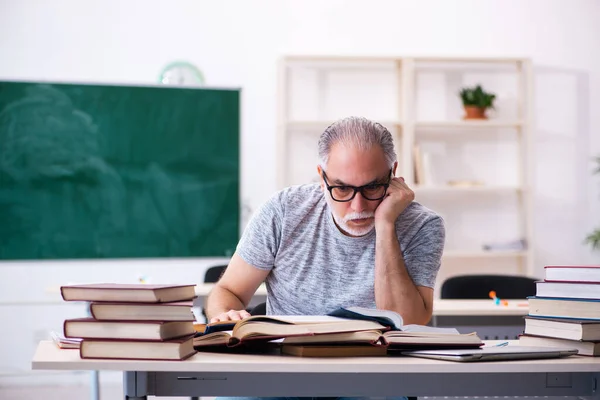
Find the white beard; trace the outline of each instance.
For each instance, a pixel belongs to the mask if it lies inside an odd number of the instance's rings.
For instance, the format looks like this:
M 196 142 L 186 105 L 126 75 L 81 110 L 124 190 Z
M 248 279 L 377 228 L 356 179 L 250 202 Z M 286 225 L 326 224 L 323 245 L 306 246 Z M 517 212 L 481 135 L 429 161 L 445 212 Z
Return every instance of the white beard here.
M 348 225 L 348 222 L 355 219 L 374 218 L 374 212 L 368 212 L 352 213 L 346 214 L 343 218 L 338 216 L 335 211 L 332 204 L 334 200 L 331 199 L 330 196 L 326 195 L 326 200 L 329 206 L 335 221 L 339 228 L 343 230 L 346 233 L 352 236 L 363 236 L 369 233 L 374 228 L 375 224 L 374 220 L 368 225 L 360 227 L 352 227 Z

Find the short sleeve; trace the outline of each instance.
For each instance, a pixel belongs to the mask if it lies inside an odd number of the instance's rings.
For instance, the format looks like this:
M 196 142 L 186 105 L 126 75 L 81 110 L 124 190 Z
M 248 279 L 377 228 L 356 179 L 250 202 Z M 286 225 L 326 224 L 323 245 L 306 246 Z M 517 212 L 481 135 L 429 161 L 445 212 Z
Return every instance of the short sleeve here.
M 282 194 L 278 193 L 265 203 L 254 213 L 244 231 L 236 249 L 236 253 L 245 261 L 256 268 L 268 270 L 273 268 L 275 259 L 281 240 L 283 213 L 282 198 Z
M 424 286 L 434 288 L 437 274 L 441 265 L 441 258 L 443 253 L 445 241 L 445 228 L 443 220 L 439 215 L 425 222 L 412 239 L 406 248 L 403 253 L 405 265 L 412 279 L 416 286 Z

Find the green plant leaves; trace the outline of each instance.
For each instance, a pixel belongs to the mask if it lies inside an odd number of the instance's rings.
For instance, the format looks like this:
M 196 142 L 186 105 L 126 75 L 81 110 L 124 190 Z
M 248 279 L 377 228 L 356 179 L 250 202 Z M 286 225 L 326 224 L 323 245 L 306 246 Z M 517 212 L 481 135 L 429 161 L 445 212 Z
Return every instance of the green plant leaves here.
M 482 89 L 481 85 L 478 85 L 473 88 L 468 87 L 464 88 L 460 91 L 460 96 L 462 100 L 464 106 L 473 106 L 483 108 L 493 108 L 493 103 L 496 97 L 496 95 L 492 93 L 488 93 Z

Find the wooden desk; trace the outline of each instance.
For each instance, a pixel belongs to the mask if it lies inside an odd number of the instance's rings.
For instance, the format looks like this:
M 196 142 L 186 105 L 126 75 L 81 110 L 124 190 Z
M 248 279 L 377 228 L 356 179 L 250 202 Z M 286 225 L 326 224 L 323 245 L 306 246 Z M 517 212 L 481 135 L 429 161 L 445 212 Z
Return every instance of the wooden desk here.
M 124 399 L 140 400 L 149 395 L 166 396 L 395 396 L 403 395 L 412 396 L 588 396 L 600 400 L 600 358 L 574 356 L 559 360 L 532 360 L 474 363 L 461 363 L 405 357 L 331 358 L 319 359 L 272 355 L 242 355 L 207 353 L 198 353 L 186 361 L 101 360 L 81 360 L 77 350 L 60 350 L 51 341 L 41 341 L 31 362 L 34 370 L 111 370 L 124 372 Z

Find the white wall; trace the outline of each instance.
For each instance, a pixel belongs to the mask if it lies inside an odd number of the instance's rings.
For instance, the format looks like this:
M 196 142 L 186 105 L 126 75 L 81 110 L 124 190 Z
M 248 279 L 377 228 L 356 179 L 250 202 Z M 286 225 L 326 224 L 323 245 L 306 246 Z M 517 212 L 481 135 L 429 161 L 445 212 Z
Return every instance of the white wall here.
M 600 3 L 594 0 L 560 1 L 466 1 L 428 0 L 414 1 L 314 0 L 306 1 L 156 1 L 0 0 L 0 79 L 12 79 L 117 83 L 155 83 L 162 67 L 174 60 L 185 59 L 201 67 L 210 85 L 242 87 L 242 198 L 253 210 L 275 190 L 276 61 L 280 55 L 299 54 L 493 56 L 531 56 L 536 69 L 536 82 L 545 102 L 538 102 L 536 120 L 541 129 L 538 133 L 537 198 L 536 244 L 538 268 L 548 263 L 597 263 L 600 256 L 581 244 L 584 235 L 600 223 L 600 177 L 592 178 L 587 158 L 600 152 L 600 114 L 592 112 L 600 106 Z M 200 280 L 206 261 L 179 266 L 162 262 L 127 264 L 50 263 L 39 266 L 29 263 L 0 263 L 0 315 L 15 327 L 22 326 L 30 332 L 22 336 L 2 330 L 0 353 L 7 356 L 0 364 L 0 370 L 27 370 L 36 331 L 68 314 L 59 306 L 53 308 L 7 304 L 17 297 L 44 300 L 43 288 L 70 281 L 113 278 L 134 279 L 141 274 L 160 280 Z M 27 321 L 39 320 L 38 313 L 49 314 L 46 322 L 37 324 Z

